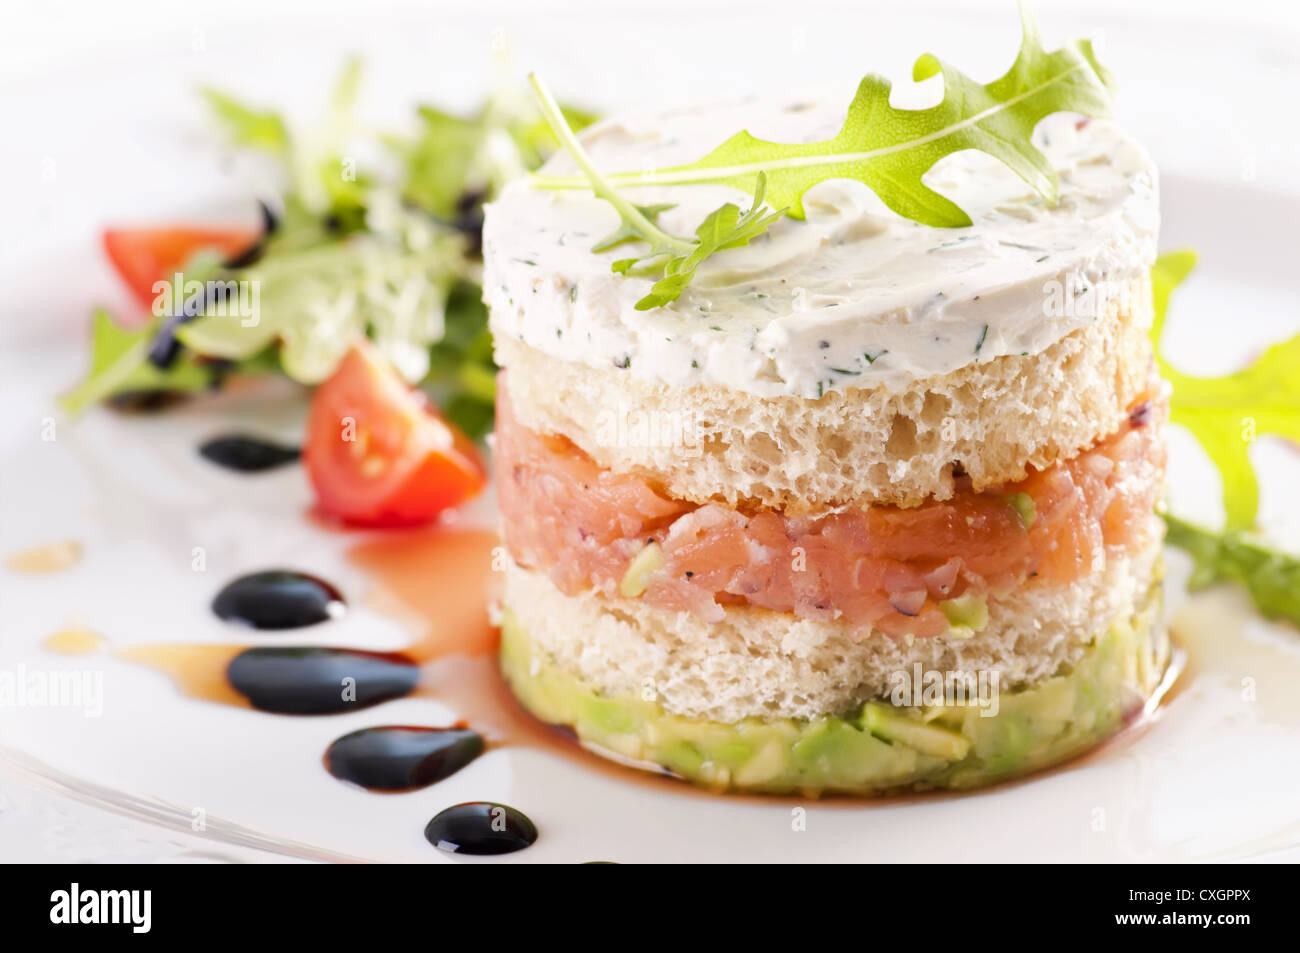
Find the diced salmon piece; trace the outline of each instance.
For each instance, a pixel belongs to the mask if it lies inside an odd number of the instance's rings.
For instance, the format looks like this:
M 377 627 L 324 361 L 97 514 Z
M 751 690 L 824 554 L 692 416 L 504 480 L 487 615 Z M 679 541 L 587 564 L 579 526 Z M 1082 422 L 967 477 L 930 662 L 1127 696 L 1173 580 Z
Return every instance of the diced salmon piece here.
M 632 558 L 651 542 L 662 548 L 662 566 L 650 574 L 640 599 L 666 610 L 687 611 L 709 620 L 721 619 L 724 605 L 746 604 L 823 620 L 840 618 L 861 634 L 874 629 L 895 637 L 940 635 L 950 627 L 940 602 L 970 593 L 1006 592 L 1033 577 L 1066 584 L 1104 568 L 1108 556 L 1137 551 L 1149 541 L 1150 516 L 1163 488 L 1164 448 L 1158 430 L 1167 414 L 1167 391 L 1153 388 L 1119 431 L 1071 459 L 996 490 L 960 489 L 952 499 L 908 508 L 884 506 L 850 509 L 816 517 L 791 517 L 761 508 L 751 512 L 714 503 L 698 504 L 670 499 L 640 475 L 608 472 L 566 439 L 532 432 L 514 421 L 503 374 L 498 400 L 494 461 L 507 547 L 519 564 L 544 571 L 570 595 L 594 587 L 614 597 Z

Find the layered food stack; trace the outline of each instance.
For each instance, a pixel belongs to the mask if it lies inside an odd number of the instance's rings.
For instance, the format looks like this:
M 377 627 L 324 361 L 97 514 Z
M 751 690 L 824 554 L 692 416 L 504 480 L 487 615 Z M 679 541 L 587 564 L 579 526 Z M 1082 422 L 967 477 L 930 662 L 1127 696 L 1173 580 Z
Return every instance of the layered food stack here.
M 1155 173 L 1144 151 L 1111 124 L 1058 114 L 1040 123 L 1033 139 L 1059 176 L 1059 200 L 1051 204 L 990 155 L 966 150 L 940 160 L 925 180 L 971 215 L 969 228 L 932 228 L 894 215 L 861 181 L 825 180 L 803 195 L 804 219 L 784 218 L 751 244 L 708 260 L 682 297 L 659 308 L 635 309 L 650 283 L 610 272 L 621 250 L 591 250 L 619 222 L 610 205 L 588 192 L 513 184 L 489 210 L 485 233 L 485 289 L 502 372 L 494 453 L 508 566 L 503 607 L 502 669 L 523 705 L 601 752 L 725 790 L 870 793 L 911 788 L 973 786 L 1058 762 L 1098 742 L 1140 711 L 1162 679 L 1168 650 L 1159 612 L 1161 525 L 1154 512 L 1163 491 L 1165 389 L 1152 370 L 1150 273 L 1158 221 Z M 601 169 L 663 168 L 690 162 L 739 127 L 787 143 L 833 136 L 844 114 L 812 104 L 754 104 L 600 123 L 581 140 Z M 643 187 L 631 193 L 670 233 L 687 234 L 734 189 Z

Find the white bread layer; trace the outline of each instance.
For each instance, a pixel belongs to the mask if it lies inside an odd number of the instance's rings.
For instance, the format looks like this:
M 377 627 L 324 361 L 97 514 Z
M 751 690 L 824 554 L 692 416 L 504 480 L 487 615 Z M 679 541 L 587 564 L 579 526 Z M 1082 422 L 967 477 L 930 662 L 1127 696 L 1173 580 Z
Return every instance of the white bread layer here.
M 630 377 L 620 370 L 561 360 L 505 336 L 496 338 L 496 361 L 506 369 L 513 412 L 521 426 L 566 437 L 604 468 L 643 475 L 673 497 L 699 503 L 756 504 L 793 513 L 814 512 L 842 506 L 916 505 L 929 498 L 950 499 L 963 471 L 977 491 L 1025 478 L 1028 467 L 1043 468 L 1071 457 L 1119 428 L 1131 404 L 1150 388 L 1153 370 L 1149 331 L 1152 319 L 1149 280 L 1143 277 L 1100 318 L 1035 354 L 1003 356 L 935 377 L 917 379 L 903 389 L 848 388 L 814 399 L 795 396 L 761 397 L 713 385 L 671 387 Z
M 841 623 L 797 619 L 789 614 L 745 607 L 728 607 L 722 623 L 707 623 L 686 613 L 666 613 L 631 599 L 611 599 L 595 592 L 567 597 L 544 574 L 512 566 L 507 570 L 504 602 L 540 652 L 595 690 L 613 696 L 651 691 L 667 712 L 730 724 L 750 717 L 807 719 L 848 712 L 868 699 L 888 697 L 896 672 L 914 673 L 913 665 L 944 673 L 997 671 L 1001 691 L 1035 683 L 1073 665 L 1108 625 L 1145 608 L 1160 580 L 1161 531 L 1153 528 L 1154 542 L 1135 556 L 1111 559 L 1104 569 L 1071 585 L 1032 583 L 988 601 L 989 624 L 968 639 L 945 636 L 903 642 L 878 633 L 856 640 Z

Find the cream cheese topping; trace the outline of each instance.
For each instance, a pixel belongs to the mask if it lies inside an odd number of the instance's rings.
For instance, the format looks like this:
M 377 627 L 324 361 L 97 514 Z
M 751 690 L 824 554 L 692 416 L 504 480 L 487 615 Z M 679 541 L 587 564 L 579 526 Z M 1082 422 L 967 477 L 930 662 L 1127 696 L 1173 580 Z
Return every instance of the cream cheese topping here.
M 523 179 L 511 184 L 488 209 L 484 235 L 484 293 L 494 334 L 511 336 L 557 359 L 624 371 L 664 385 L 710 384 L 764 396 L 795 394 L 813 398 L 843 386 L 902 388 L 915 378 L 938 375 L 1006 354 L 1036 353 L 1105 312 L 1111 297 L 1139 284 L 1155 259 L 1158 215 L 1155 169 L 1142 149 L 1110 123 L 1060 115 L 1041 122 L 1034 139 L 1059 174 L 1059 201 L 1052 207 L 999 161 L 972 150 L 943 158 L 925 177 L 926 184 L 957 202 L 974 221 L 971 227 L 944 230 L 907 221 L 889 211 L 864 184 L 849 180 L 825 181 L 805 193 L 806 221 L 784 218 L 748 247 L 721 252 L 708 260 L 679 300 L 650 311 L 634 310 L 653 282 L 611 273 L 610 263 L 636 253 L 631 244 L 596 255 L 590 248 L 619 226 L 617 212 L 585 190 L 544 190 Z M 842 106 L 749 104 L 598 124 L 580 137 L 599 168 L 610 173 L 694 162 L 740 128 L 781 142 L 828 139 L 843 120 Z M 689 236 L 706 215 L 727 200 L 748 208 L 748 196 L 727 187 L 690 185 L 628 189 L 636 204 L 675 203 L 658 221 L 673 234 Z M 556 156 L 544 171 L 565 174 L 574 169 L 565 156 Z

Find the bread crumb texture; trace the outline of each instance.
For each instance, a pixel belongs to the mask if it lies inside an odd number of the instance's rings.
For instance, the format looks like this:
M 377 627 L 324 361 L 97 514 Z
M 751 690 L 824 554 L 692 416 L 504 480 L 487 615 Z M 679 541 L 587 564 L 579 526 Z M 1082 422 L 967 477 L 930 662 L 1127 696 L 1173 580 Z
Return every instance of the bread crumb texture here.
M 1068 670 L 1113 621 L 1129 617 L 1147 602 L 1160 581 L 1161 531 L 1153 525 L 1152 544 L 1134 556 L 1110 559 L 1104 569 L 1072 585 L 1031 583 L 988 599 L 988 621 L 975 635 L 896 640 L 878 632 L 856 639 L 841 622 L 798 619 L 791 614 L 730 605 L 722 622 L 708 622 L 686 613 L 663 612 L 631 598 L 609 597 L 593 591 L 574 597 L 563 594 L 544 574 L 512 565 L 507 569 L 504 603 L 528 632 L 534 646 L 553 663 L 605 695 L 643 694 L 648 685 L 665 711 L 730 724 L 749 717 L 809 719 L 848 712 L 870 699 L 888 699 L 898 671 L 913 675 L 915 665 L 945 674 L 998 672 L 999 690 L 1014 690 Z
M 1119 427 L 1128 407 L 1150 387 L 1153 367 L 1148 331 L 1151 320 L 1149 284 L 1145 279 L 1115 301 L 1128 303 L 1035 354 L 1003 356 L 940 376 L 919 379 L 902 389 L 837 389 L 816 400 L 793 396 L 765 398 L 710 385 L 672 388 L 644 381 L 616 368 L 600 369 L 558 360 L 505 336 L 496 340 L 496 360 L 507 372 L 514 413 L 526 428 L 567 437 L 605 468 L 644 475 L 673 497 L 699 503 L 716 500 L 733 506 L 760 505 L 798 514 L 852 505 L 916 505 L 928 498 L 950 499 L 963 472 L 977 491 L 1025 478 L 1028 467 L 1042 468 L 1071 457 Z

